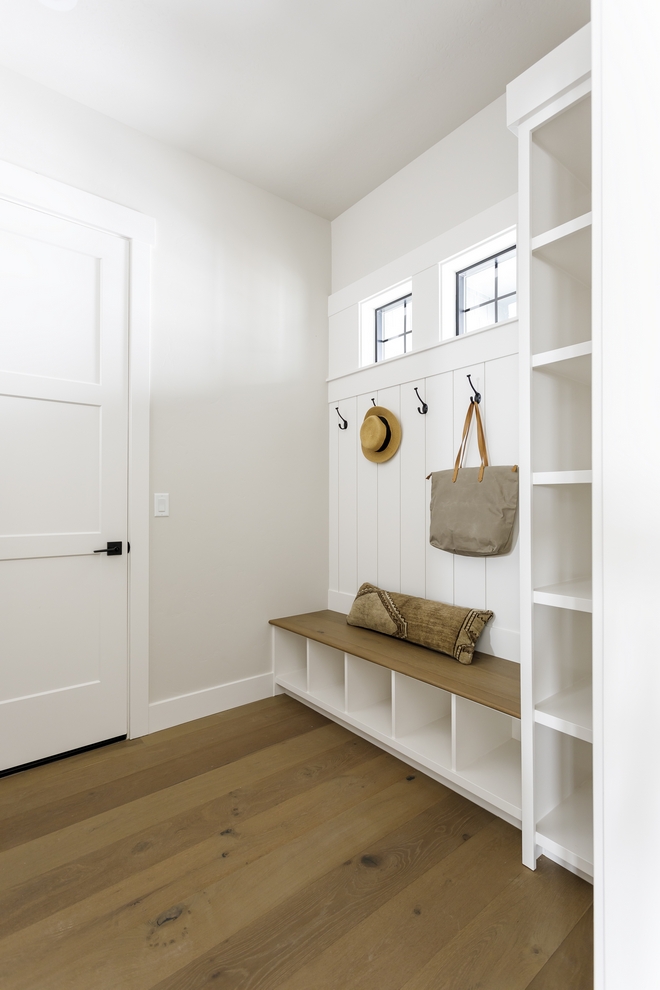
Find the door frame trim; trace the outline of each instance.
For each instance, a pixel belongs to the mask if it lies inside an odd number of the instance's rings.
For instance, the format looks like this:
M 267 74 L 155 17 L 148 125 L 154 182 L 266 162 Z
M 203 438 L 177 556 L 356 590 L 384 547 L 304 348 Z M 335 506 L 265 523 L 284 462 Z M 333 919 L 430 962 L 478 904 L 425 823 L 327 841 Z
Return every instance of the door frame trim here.
M 128 737 L 133 738 L 149 733 L 149 550 L 150 504 L 149 440 L 151 284 L 151 248 L 156 238 L 156 220 L 134 210 L 5 161 L 0 161 L 0 199 L 35 209 L 125 238 L 129 245 L 128 302 L 128 534 L 131 550 L 128 560 Z

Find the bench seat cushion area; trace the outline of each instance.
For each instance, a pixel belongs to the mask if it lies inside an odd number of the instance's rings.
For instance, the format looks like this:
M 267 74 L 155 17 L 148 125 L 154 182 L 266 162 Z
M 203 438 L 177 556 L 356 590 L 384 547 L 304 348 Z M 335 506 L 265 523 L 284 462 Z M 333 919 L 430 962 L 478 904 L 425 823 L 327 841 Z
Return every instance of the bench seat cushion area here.
M 464 665 L 435 651 L 370 630 L 348 625 L 344 614 L 329 609 L 271 620 L 271 624 L 346 653 L 385 667 L 516 718 L 520 718 L 520 668 L 518 663 L 475 651 L 471 665 Z

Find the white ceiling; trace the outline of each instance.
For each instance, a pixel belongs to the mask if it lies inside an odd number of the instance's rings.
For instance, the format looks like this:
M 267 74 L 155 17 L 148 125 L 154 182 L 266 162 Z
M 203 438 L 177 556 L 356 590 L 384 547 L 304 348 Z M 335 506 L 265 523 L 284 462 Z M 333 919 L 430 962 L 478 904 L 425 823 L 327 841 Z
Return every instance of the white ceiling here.
M 505 84 L 589 20 L 589 0 L 80 0 L 70 12 L 55 11 L 36 0 L 0 0 L 0 63 L 131 126 L 196 155 L 320 215 L 333 218 L 505 91 Z

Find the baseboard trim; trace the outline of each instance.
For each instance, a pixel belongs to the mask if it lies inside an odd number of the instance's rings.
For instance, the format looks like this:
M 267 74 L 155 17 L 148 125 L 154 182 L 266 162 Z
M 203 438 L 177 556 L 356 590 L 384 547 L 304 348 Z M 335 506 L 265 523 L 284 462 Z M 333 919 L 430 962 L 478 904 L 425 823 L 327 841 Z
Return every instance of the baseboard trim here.
M 273 672 L 255 676 L 151 703 L 149 707 L 149 733 L 154 732 L 187 722 L 272 696 L 274 691 L 274 683 Z

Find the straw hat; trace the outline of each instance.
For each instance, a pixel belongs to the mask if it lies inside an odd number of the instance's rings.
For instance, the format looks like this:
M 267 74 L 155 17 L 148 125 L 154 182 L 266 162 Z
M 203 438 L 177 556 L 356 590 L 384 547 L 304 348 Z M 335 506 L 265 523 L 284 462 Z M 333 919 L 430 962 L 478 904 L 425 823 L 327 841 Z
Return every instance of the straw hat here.
M 390 459 L 396 452 L 401 442 L 401 427 L 395 415 L 384 407 L 374 406 L 368 409 L 360 429 L 360 440 L 364 456 L 371 461 L 381 463 Z

